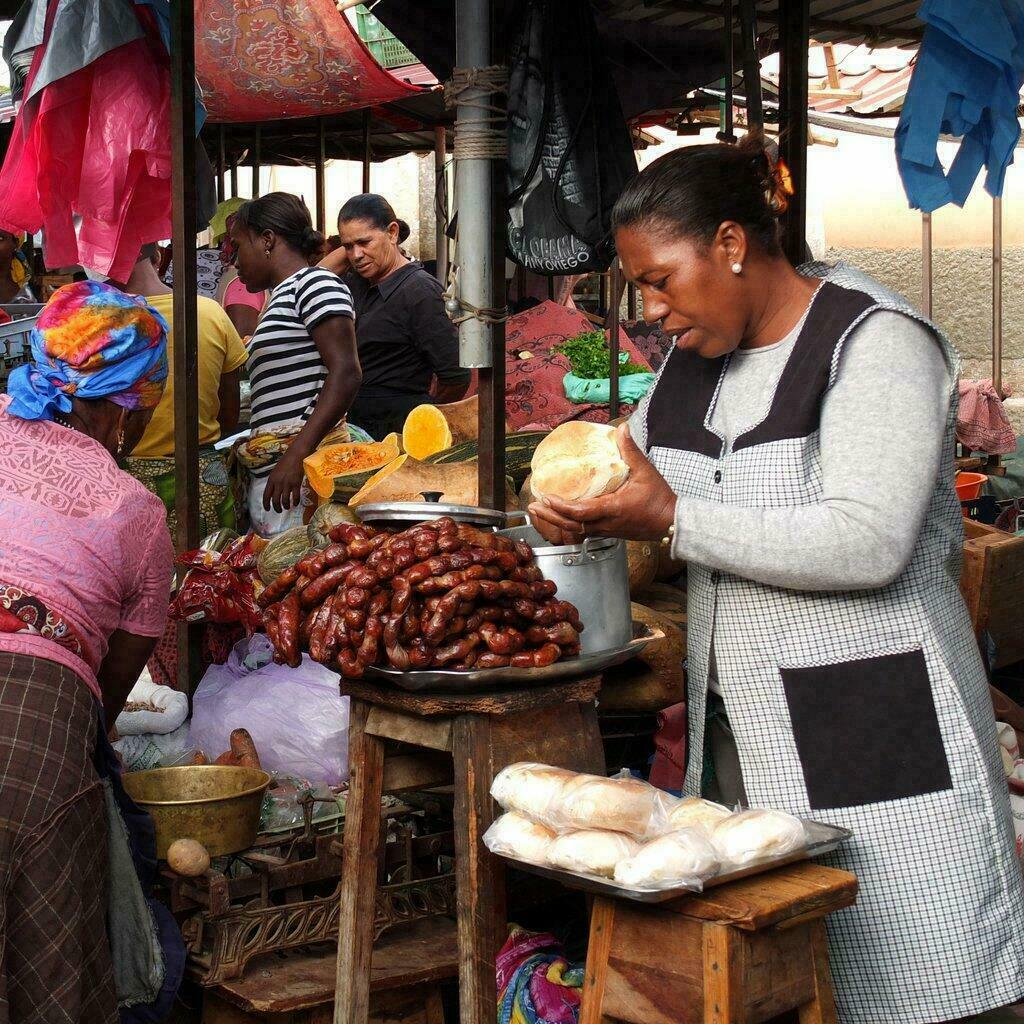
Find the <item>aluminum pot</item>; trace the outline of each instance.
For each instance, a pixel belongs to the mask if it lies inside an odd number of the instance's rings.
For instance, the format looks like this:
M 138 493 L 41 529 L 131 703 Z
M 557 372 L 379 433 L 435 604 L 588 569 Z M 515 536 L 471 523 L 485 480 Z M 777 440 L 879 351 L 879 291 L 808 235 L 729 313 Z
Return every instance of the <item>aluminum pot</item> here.
M 545 577 L 557 585 L 559 598 L 570 602 L 578 608 L 584 629 L 581 635 L 581 653 L 588 654 L 628 645 L 633 637 L 629 585 L 628 561 L 625 541 L 609 538 L 587 539 L 580 545 L 550 546 L 531 525 L 502 530 L 498 532 L 515 539 L 523 540 L 533 548 L 537 565 Z
M 263 798 L 271 780 L 269 773 L 258 769 L 227 766 L 183 766 L 147 770 L 123 775 L 123 784 L 129 796 L 153 818 L 156 833 L 157 857 L 165 860 L 168 847 L 178 838 L 190 838 L 202 843 L 212 857 L 238 852 L 252 846 L 257 835 Z

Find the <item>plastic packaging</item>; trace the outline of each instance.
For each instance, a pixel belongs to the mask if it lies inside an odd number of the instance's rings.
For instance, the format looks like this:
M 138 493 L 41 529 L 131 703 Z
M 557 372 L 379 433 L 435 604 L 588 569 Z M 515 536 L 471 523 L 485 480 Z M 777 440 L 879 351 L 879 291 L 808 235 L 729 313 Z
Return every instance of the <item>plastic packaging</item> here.
M 508 766 L 498 773 L 492 784 L 491 795 L 504 811 L 516 811 L 545 824 L 552 818 L 554 805 L 559 802 L 565 784 L 577 775 L 573 771 L 532 762 L 522 762 Z
M 483 842 L 490 852 L 534 864 L 542 865 L 546 863 L 549 849 L 556 835 L 545 826 L 515 812 L 508 812 L 497 818 L 483 836 Z
M 150 735 L 165 735 L 174 732 L 184 723 L 188 715 L 188 699 L 185 693 L 154 683 L 148 670 L 144 668 L 142 673 L 129 695 L 124 709 L 116 719 L 116 729 L 119 737 Z
M 156 768 L 181 766 L 191 764 L 196 751 L 196 747 L 190 736 L 190 725 L 186 722 L 173 732 L 164 734 L 127 735 L 111 744 L 120 757 L 125 770 L 129 772 L 141 771 Z
M 169 614 L 172 619 L 189 622 L 241 623 L 249 634 L 262 628 L 262 616 L 255 602 L 256 571 L 260 542 L 253 533 L 232 541 L 222 552 L 202 548 L 182 555 L 178 563 L 189 568 L 170 607 Z
M 349 698 L 339 696 L 338 675 L 304 655 L 300 667 L 293 669 L 271 663 L 272 646 L 266 635 L 258 634 L 235 645 L 226 664 L 209 666 L 193 698 L 192 738 L 195 745 L 209 752 L 228 750 L 231 730 L 244 727 L 251 734 L 264 769 L 335 786 L 348 778 L 348 746 Z
M 640 848 L 638 843 L 628 836 L 615 832 L 596 830 L 580 830 L 559 835 L 548 848 L 548 866 L 580 874 L 612 878 L 619 862 L 636 855 Z
M 718 803 L 695 797 L 684 797 L 671 812 L 669 818 L 670 827 L 674 830 L 694 828 L 700 830 L 707 838 L 720 822 L 730 816 L 732 812 L 726 807 Z
M 711 835 L 711 842 L 724 866 L 740 867 L 767 857 L 779 857 L 800 849 L 807 845 L 807 838 L 803 824 L 799 819 L 783 812 L 772 810 L 748 810 L 730 816 L 715 827 Z
M 647 843 L 633 856 L 618 863 L 614 875 L 615 882 L 636 888 L 651 889 L 688 888 L 701 889 L 704 881 L 718 873 L 719 859 L 703 831 L 696 828 L 688 828 L 673 832 Z

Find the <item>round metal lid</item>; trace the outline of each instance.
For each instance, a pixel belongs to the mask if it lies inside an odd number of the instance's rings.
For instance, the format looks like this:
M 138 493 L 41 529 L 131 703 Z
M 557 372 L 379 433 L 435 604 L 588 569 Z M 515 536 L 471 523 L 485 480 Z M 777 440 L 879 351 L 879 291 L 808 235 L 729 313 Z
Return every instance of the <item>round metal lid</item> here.
M 361 520 L 366 523 L 409 522 L 422 522 L 447 517 L 461 523 L 488 528 L 500 528 L 506 524 L 506 513 L 496 510 L 463 505 L 445 504 L 437 502 L 385 502 L 361 505 L 354 510 Z

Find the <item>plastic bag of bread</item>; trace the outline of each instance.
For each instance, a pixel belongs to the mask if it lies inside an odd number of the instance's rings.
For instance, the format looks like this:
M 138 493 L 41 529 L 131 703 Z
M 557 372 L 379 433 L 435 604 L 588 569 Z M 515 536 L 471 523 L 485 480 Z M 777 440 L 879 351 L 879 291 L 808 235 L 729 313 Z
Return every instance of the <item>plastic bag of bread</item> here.
M 614 876 L 616 882 L 636 888 L 659 889 L 682 887 L 699 888 L 705 880 L 715 875 L 719 867 L 718 855 L 701 829 L 687 828 L 673 832 L 644 844 L 635 855 L 618 863 Z
M 669 816 L 669 822 L 672 830 L 691 828 L 700 829 L 707 837 L 720 822 L 732 815 L 729 809 L 718 803 L 695 797 L 685 797 L 673 808 Z
M 574 777 L 563 786 L 560 799 L 553 807 L 549 824 L 558 832 L 576 829 L 600 829 L 625 833 L 639 840 L 655 838 L 670 831 L 670 814 L 679 800 L 624 771 L 617 776 L 609 778 L 581 774 Z
M 549 866 L 580 874 L 596 875 L 609 878 L 613 877 L 619 862 L 634 856 L 640 848 L 638 843 L 628 836 L 615 832 L 596 830 L 581 830 L 566 833 L 555 838 L 548 849 L 547 862 Z
M 569 770 L 536 763 L 522 762 L 508 766 L 499 772 L 492 783 L 491 796 L 505 811 L 515 811 L 541 822 L 549 823 L 553 815 L 552 808 L 560 802 L 564 785 L 576 777 L 576 773 Z
M 718 824 L 711 833 L 711 841 L 723 865 L 740 866 L 768 857 L 782 856 L 800 849 L 807 845 L 807 838 L 803 824 L 800 820 L 786 813 L 773 810 L 748 810 L 730 816 Z
M 508 812 L 496 819 L 484 834 L 483 841 L 488 850 L 495 854 L 507 856 L 524 862 L 542 865 L 546 863 L 549 848 L 556 834 L 544 826 L 516 812 Z
M 627 481 L 629 471 L 619 452 L 615 427 L 582 421 L 570 421 L 557 426 L 538 444 L 531 461 L 531 490 L 537 501 L 548 495 L 570 501 L 590 499 L 615 491 Z

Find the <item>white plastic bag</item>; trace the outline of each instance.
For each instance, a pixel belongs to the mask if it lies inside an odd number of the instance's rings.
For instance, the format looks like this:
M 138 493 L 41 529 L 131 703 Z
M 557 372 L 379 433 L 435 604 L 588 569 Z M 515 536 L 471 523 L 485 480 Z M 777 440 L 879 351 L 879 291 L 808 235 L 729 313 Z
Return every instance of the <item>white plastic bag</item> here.
M 556 835 L 543 825 L 515 812 L 507 812 L 496 819 L 484 834 L 483 839 L 484 844 L 490 852 L 530 863 L 543 865 L 546 861 L 549 848 Z
M 711 841 L 724 867 L 739 867 L 770 857 L 782 856 L 800 849 L 807 845 L 807 836 L 803 824 L 798 818 L 781 811 L 760 809 L 751 809 L 730 816 L 717 825 L 711 833 Z
M 229 748 L 229 735 L 234 728 L 245 728 L 252 735 L 263 769 L 335 785 L 348 779 L 348 748 L 349 698 L 340 696 L 338 675 L 304 655 L 300 667 L 293 669 L 271 663 L 272 646 L 265 635 L 259 633 L 235 646 L 226 664 L 210 666 L 193 696 L 192 743 L 212 759 Z
M 190 763 L 196 749 L 191 740 L 189 724 L 186 722 L 173 732 L 165 734 L 128 735 L 122 737 L 112 744 L 114 749 L 120 756 L 126 772 L 134 772 L 157 768 L 182 766 Z
M 165 735 L 175 732 L 185 721 L 188 715 L 188 699 L 185 693 L 154 683 L 148 670 L 144 668 L 142 673 L 127 698 L 126 707 L 115 720 L 118 736 Z
M 716 852 L 707 839 L 704 830 L 697 828 L 684 828 L 647 843 L 633 856 L 616 864 L 614 878 L 616 882 L 635 888 L 646 889 L 691 888 L 701 890 L 704 881 L 719 872 L 719 861 Z

